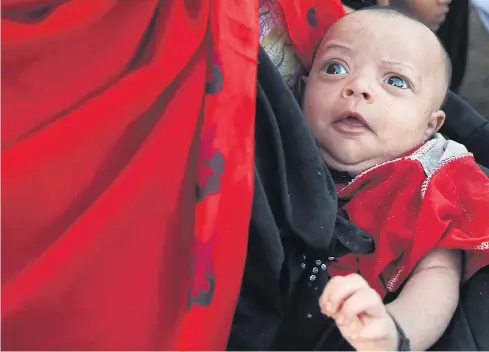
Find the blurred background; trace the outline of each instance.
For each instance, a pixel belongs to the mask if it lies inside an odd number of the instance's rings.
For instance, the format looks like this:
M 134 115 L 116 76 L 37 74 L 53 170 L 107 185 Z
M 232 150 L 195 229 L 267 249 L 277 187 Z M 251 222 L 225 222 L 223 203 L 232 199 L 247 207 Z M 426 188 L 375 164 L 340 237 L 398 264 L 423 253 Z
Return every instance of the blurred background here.
M 473 8 L 471 6 L 469 17 L 469 35 L 468 56 L 465 75 L 460 91 L 460 95 L 465 99 L 477 110 L 489 120 L 489 34 L 483 25 L 481 20 Z M 488 2 L 489 4 L 489 0 L 482 0 Z

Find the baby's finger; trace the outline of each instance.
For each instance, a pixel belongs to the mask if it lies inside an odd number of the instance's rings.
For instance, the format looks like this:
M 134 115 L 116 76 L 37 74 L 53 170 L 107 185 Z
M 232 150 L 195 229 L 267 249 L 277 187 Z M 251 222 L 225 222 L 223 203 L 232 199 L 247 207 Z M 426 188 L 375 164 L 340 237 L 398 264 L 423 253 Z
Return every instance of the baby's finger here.
M 337 326 L 341 333 L 343 337 L 350 341 L 352 338 L 356 338 L 359 334 L 363 328 L 363 323 L 358 316 L 352 316 L 345 319 L 335 319 Z M 344 316 L 341 317 L 344 318 Z
M 337 320 L 344 319 L 349 319 L 352 317 L 357 316 L 361 314 L 366 314 L 371 317 L 381 317 L 382 313 L 385 309 L 384 305 L 380 296 L 376 291 L 369 287 L 365 287 L 358 290 L 351 295 L 343 304 L 337 315 L 338 315 Z
M 322 313 L 331 316 L 337 313 L 344 301 L 355 292 L 365 287 L 369 287 L 367 282 L 358 274 L 352 274 L 345 276 L 337 276 L 332 278 L 326 286 L 320 299 L 320 306 Z

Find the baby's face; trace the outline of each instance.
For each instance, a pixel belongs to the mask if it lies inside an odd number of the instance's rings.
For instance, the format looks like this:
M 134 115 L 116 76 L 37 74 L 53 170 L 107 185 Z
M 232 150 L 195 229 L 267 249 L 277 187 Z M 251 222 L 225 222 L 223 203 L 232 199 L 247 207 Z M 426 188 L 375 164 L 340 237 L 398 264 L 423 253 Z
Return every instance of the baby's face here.
M 335 169 L 357 174 L 372 166 L 398 157 L 425 142 L 443 124 L 444 114 L 439 108 L 445 93 L 444 61 L 435 36 L 426 27 L 409 20 L 389 17 L 374 12 L 360 11 L 344 18 L 334 25 L 326 35 L 317 54 L 307 81 L 303 104 L 304 114 L 319 145 L 325 163 Z

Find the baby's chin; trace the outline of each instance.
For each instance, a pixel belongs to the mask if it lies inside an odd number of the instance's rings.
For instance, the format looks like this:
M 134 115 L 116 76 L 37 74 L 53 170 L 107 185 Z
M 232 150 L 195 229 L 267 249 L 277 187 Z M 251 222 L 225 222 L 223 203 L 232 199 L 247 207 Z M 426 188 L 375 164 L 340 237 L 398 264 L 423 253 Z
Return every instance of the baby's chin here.
M 341 172 L 347 172 L 350 176 L 354 177 L 367 170 L 385 161 L 382 157 L 365 157 L 350 155 L 349 156 L 343 155 L 332 155 L 322 148 L 320 148 L 321 155 L 324 162 L 327 167 Z

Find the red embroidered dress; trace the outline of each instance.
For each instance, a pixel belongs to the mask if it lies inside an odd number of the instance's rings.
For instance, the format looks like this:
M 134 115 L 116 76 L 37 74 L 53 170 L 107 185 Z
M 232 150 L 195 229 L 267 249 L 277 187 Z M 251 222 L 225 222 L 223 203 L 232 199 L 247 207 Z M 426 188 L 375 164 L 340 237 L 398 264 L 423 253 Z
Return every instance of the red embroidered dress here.
M 383 296 L 389 291 L 396 291 L 407 278 L 420 260 L 434 248 L 460 249 L 466 251 L 464 279 L 468 278 L 480 268 L 489 264 L 489 180 L 476 164 L 472 156 L 463 145 L 445 139 L 438 134 L 423 146 L 409 155 L 374 167 L 358 175 L 351 183 L 339 190 L 339 197 L 348 201 L 344 207 L 351 221 L 373 236 L 376 248 L 373 254 L 356 256 L 351 254 L 341 258 L 330 266 L 330 275 L 345 274 L 359 271 L 364 278 Z

